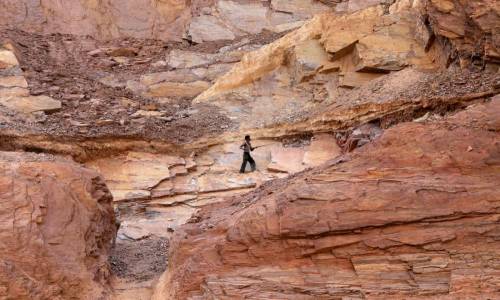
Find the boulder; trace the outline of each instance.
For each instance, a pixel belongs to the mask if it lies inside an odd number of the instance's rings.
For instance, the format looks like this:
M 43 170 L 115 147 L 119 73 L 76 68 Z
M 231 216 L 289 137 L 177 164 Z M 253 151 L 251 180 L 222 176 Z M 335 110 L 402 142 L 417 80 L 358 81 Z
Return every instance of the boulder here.
M 215 58 L 213 54 L 208 54 L 196 52 L 181 50 L 171 50 L 167 58 L 167 63 L 170 67 L 179 69 L 184 68 L 191 68 L 209 64 L 213 63 Z
M 265 28 L 268 23 L 267 17 L 268 9 L 259 2 L 240 3 L 238 2 L 226 0 L 219 0 L 217 3 L 217 9 L 220 14 L 222 19 L 238 30 L 244 33 L 255 34 L 260 33 Z
M 347 6 L 347 10 L 348 12 L 352 12 L 364 9 L 368 7 L 377 5 L 386 2 L 388 2 L 384 0 L 349 0 Z
M 246 195 L 241 195 L 201 209 L 192 222 L 177 229 L 170 244 L 169 267 L 158 283 L 152 299 L 211 299 L 222 298 L 241 299 L 334 299 L 338 298 L 459 299 L 495 298 L 498 291 L 498 259 L 500 255 L 500 227 L 499 154 L 500 104 L 498 99 L 489 103 L 477 105 L 444 120 L 422 124 L 413 122 L 400 124 L 389 129 L 376 141 L 330 163 L 285 180 L 272 182 Z
M 328 6 L 318 1 L 314 0 L 271 0 L 271 6 L 274 10 L 289 13 L 295 16 L 303 18 L 309 18 L 317 14 L 325 12 L 331 11 L 331 7 Z
M 8 49 L 4 49 L 0 48 L 0 70 L 9 68 L 20 65 L 14 53 Z
M 193 82 L 186 83 L 166 82 L 160 83 L 149 86 L 148 90 L 146 93 L 147 96 L 152 97 L 194 97 L 200 94 L 206 90 L 210 87 L 210 83 L 205 81 L 195 81 Z
M 19 112 L 24 113 L 30 113 L 42 111 L 45 112 L 52 112 L 60 110 L 62 107 L 60 101 L 47 96 L 29 96 L 23 97 L 20 95 L 13 95 L 13 97 L 0 97 L 0 104 L 6 107 Z
M 84 168 L 72 162 L 60 160 L 48 155 L 42 155 L 0 152 L 0 258 L 0 299 L 103 299 L 109 297 L 110 291 L 109 283 L 110 269 L 107 261 L 112 242 L 116 233 L 112 198 L 101 177 L 95 172 Z
M 229 29 L 219 20 L 215 17 L 210 15 L 203 15 L 193 18 L 189 26 L 188 34 L 192 41 L 197 43 L 201 43 L 209 41 L 226 40 L 231 40 L 235 39 L 235 34 Z
M 334 159 L 340 155 L 342 151 L 338 145 L 335 137 L 329 134 L 317 134 L 312 138 L 311 143 L 304 155 L 303 163 L 305 166 L 312 167 L 318 166 L 330 160 Z

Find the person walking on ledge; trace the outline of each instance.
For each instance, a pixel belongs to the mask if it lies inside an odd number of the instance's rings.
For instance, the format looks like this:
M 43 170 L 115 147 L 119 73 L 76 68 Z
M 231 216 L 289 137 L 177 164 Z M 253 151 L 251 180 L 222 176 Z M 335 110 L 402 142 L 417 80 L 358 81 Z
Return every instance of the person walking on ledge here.
M 256 148 L 253 148 L 251 144 L 251 140 L 249 135 L 245 135 L 245 142 L 239 147 L 244 151 L 243 156 L 243 161 L 240 169 L 240 173 L 244 173 L 245 171 L 246 166 L 247 162 L 249 162 L 251 167 L 252 172 L 256 170 L 256 164 L 253 158 L 251 157 L 250 152 L 254 150 Z

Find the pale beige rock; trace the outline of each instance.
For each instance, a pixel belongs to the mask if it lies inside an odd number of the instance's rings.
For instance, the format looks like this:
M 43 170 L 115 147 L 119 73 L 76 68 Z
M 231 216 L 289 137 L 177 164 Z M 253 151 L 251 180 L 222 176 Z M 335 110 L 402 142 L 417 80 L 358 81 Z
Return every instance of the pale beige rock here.
M 267 165 L 267 170 L 275 172 L 294 173 L 302 170 L 306 167 L 303 164 L 304 154 L 305 152 L 303 148 L 288 148 L 274 147 L 271 151 L 271 163 Z
M 313 0 L 271 0 L 271 7 L 275 10 L 290 13 L 299 17 L 311 17 L 317 14 L 329 11 L 331 11 L 330 7 L 321 3 L 321 2 Z
M 22 97 L 26 97 L 30 95 L 29 90 L 26 88 L 16 87 L 13 87 L 9 88 L 0 88 L 0 101 L 8 101 L 5 99 L 9 98 Z
M 167 58 L 167 62 L 170 67 L 175 68 L 190 68 L 210 64 L 214 62 L 215 56 L 211 54 L 207 54 L 189 51 L 181 50 L 171 50 Z
M 125 156 L 121 156 L 114 158 L 99 159 L 88 163 L 87 166 L 95 169 L 103 175 L 112 192 L 115 190 L 149 190 L 158 184 L 163 180 L 171 177 L 169 169 L 173 166 L 177 165 L 181 165 L 185 163 L 184 159 L 175 156 L 148 154 L 142 153 L 130 152 Z
M 223 23 L 215 17 L 210 15 L 202 15 L 197 17 L 193 18 L 189 26 L 188 34 L 191 39 L 196 43 L 200 43 L 208 41 L 227 40 L 231 40 L 235 39 L 235 35 L 232 31 L 225 27 Z
M 310 146 L 307 149 L 304 155 L 303 164 L 309 167 L 315 167 L 320 165 L 339 156 L 342 152 L 341 148 L 338 146 L 337 141 L 333 135 L 327 134 L 317 134 L 312 138 Z
M 255 3 L 241 3 L 233 1 L 219 0 L 217 3 L 217 9 L 223 19 L 231 24 L 235 28 L 245 33 L 257 34 L 263 30 L 267 26 L 268 22 L 267 17 L 268 9 L 259 2 Z
M 12 51 L 5 49 L 1 49 L 0 47 L 0 69 L 5 68 L 9 68 L 20 65 L 19 64 L 19 62 L 17 59 L 15 55 Z
M 22 88 L 28 88 L 28 84 L 24 76 L 3 76 L 5 77 L 0 77 L 0 89 L 3 88 L 11 88 L 15 87 Z
M 128 224 L 131 222 L 123 221 L 125 222 L 121 222 L 119 231 L 118 238 L 124 239 L 124 238 L 133 240 L 135 241 L 143 239 L 148 237 L 151 236 L 151 232 L 147 230 L 144 228 L 136 226 L 133 224 Z
M 111 192 L 113 196 L 113 200 L 118 202 L 121 201 L 131 201 L 148 199 L 151 197 L 151 193 L 149 190 L 145 190 L 135 189 L 137 190 L 129 189 L 117 189 L 114 187 L 109 187 L 111 188 Z M 109 185 L 112 186 L 112 184 Z
M 99 79 L 99 82 L 107 86 L 113 87 L 115 88 L 124 87 L 126 86 L 126 82 L 121 80 L 114 75 L 112 74 Z
M 148 118 L 155 117 L 160 117 L 166 114 L 164 112 L 154 111 L 139 110 L 137 111 L 130 116 L 133 118 L 140 118 L 144 117 Z
M 451 12 L 455 7 L 453 1 L 449 0 L 431 0 L 431 2 L 440 12 L 447 13 Z
M 348 1 L 347 10 L 348 12 L 352 12 L 364 9 L 368 7 L 377 5 L 384 2 L 384 0 L 350 0 Z
M 167 81 L 168 82 L 178 82 L 182 83 L 191 82 L 198 80 L 202 78 L 202 76 L 198 76 L 195 72 L 195 70 L 179 69 L 172 71 L 155 73 L 145 74 L 147 75 L 142 75 L 140 79 L 140 83 L 146 86 L 150 86 L 156 84 Z
M 280 33 L 291 30 L 296 29 L 304 25 L 305 23 L 305 21 L 294 21 L 296 22 L 285 23 L 277 25 L 271 28 L 271 30 L 275 32 Z
M 209 68 L 203 69 L 193 69 L 193 73 L 194 73 L 205 79 L 212 81 L 216 79 L 230 71 L 234 64 L 230 63 L 223 63 L 219 64 L 213 64 L 208 67 Z
M 168 206 L 172 206 L 181 203 L 189 202 L 190 201 L 195 200 L 199 197 L 198 196 L 193 194 L 189 194 L 185 195 L 178 195 L 162 198 L 157 198 L 147 203 L 150 205 Z
M 383 72 L 400 69 L 409 65 L 416 65 L 420 67 L 433 67 L 432 61 L 424 51 L 424 45 L 414 37 L 416 23 L 413 15 L 406 13 L 390 15 L 384 14 L 383 6 L 373 6 L 357 12 L 346 15 L 322 14 L 315 17 L 303 26 L 280 39 L 253 52 L 247 54 L 225 75 L 219 78 L 209 89 L 198 96 L 194 101 L 199 102 L 216 100 L 217 97 L 234 90 L 254 83 L 265 76 L 278 76 L 280 67 L 293 65 L 293 59 L 289 61 L 288 56 L 295 48 L 300 49 L 300 45 L 304 43 L 310 43 L 315 45 L 305 47 L 305 58 L 314 58 L 313 65 L 320 67 L 330 62 L 343 61 L 339 65 L 339 70 L 345 73 L 357 70 Z M 305 76 L 314 75 L 315 71 L 300 75 L 296 76 L 301 79 Z M 297 74 L 293 72 L 288 77 L 294 78 Z M 280 85 L 287 86 L 282 79 Z M 305 42 L 317 40 L 316 42 Z
M 327 53 L 319 42 L 318 40 L 307 40 L 295 46 L 292 59 L 292 65 L 295 70 L 294 76 L 296 81 L 299 82 L 305 77 L 314 74 L 320 68 L 329 62 L 329 57 Z
M 41 111 L 48 112 L 52 112 L 57 111 L 61 109 L 61 102 L 50 97 L 46 96 L 28 96 L 24 97 L 12 97 L 0 98 L 0 104 L 5 106 L 13 110 L 23 113 L 31 113 Z
M 198 95 L 209 88 L 212 85 L 208 82 L 204 81 L 196 81 L 187 83 L 165 82 L 151 85 L 146 93 L 147 96 L 154 97 L 194 97 Z

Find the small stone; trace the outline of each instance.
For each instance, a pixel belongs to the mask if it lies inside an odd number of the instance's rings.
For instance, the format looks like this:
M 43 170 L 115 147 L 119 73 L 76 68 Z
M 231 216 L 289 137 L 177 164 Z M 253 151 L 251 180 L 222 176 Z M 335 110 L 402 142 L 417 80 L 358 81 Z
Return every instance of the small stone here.
M 85 127 L 90 126 L 88 125 L 90 124 L 81 122 L 74 120 L 69 120 L 69 122 L 72 126 L 81 127 Z
M 114 123 L 114 121 L 110 119 L 105 119 L 103 120 L 98 120 L 96 121 L 96 125 L 101 126 L 110 125 Z
M 154 117 L 160 117 L 164 115 L 164 112 L 152 111 L 139 110 L 137 111 L 130 116 L 133 118 L 138 118 L 147 117 L 145 118 Z
M 163 67 L 167 66 L 167 62 L 163 60 L 159 60 L 161 61 L 157 61 L 151 64 L 152 67 L 157 68 Z
M 99 55 L 104 52 L 103 51 L 102 49 L 94 49 L 96 50 L 89 51 L 88 54 L 89 56 L 93 56 L 94 57 Z
M 473 149 L 470 145 L 469 147 L 468 145 L 467 152 L 471 152 Z

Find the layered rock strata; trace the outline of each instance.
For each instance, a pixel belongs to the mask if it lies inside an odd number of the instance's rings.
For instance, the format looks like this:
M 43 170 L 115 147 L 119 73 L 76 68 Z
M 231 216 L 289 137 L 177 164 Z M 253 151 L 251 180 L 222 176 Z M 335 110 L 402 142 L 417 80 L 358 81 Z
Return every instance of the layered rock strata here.
M 206 151 L 193 154 L 187 157 L 139 152 L 130 152 L 126 154 L 89 161 L 86 165 L 102 174 L 113 195 L 115 203 L 126 214 L 129 206 L 141 205 L 149 214 L 147 218 L 137 218 L 132 216 L 122 222 L 118 236 L 121 240 L 139 240 L 152 235 L 169 238 L 172 233 L 164 228 L 174 229 L 183 224 L 201 207 L 221 201 L 226 197 L 238 195 L 246 193 L 270 180 L 282 178 L 308 168 L 316 166 L 338 156 L 342 152 L 334 136 L 327 134 L 319 134 L 311 138 L 307 145 L 290 146 L 286 147 L 280 142 L 260 140 L 254 141 L 255 146 L 264 146 L 255 151 L 253 155 L 257 163 L 257 172 L 251 173 L 240 174 L 241 154 L 238 143 L 230 143 L 211 147 Z
M 252 299 L 329 299 L 342 297 L 380 299 L 389 297 L 412 299 L 445 299 L 493 297 L 498 293 L 499 234 L 500 230 L 499 157 L 500 102 L 498 98 L 488 103 L 475 106 L 441 121 L 404 123 L 388 130 L 375 142 L 349 155 L 333 161 L 322 167 L 282 181 L 274 182 L 243 197 L 238 197 L 205 209 L 194 219 L 175 233 L 169 256 L 170 266 L 160 281 L 153 299 L 247 298 Z
M 315 0 L 271 1 L 261 1 L 251 0 L 245 1 L 213 0 L 209 1 L 199 0 L 194 1 L 178 0 L 159 1 L 155 0 L 126 1 L 108 0 L 103 1 L 73 0 L 64 2 L 49 0 L 40 1 L 26 0 L 1 0 L 1 4 L 3 17 L 0 21 L 0 27 L 14 27 L 32 32 L 45 33 L 63 33 L 79 35 L 89 35 L 101 39 L 134 37 L 139 38 L 152 38 L 166 40 L 190 39 L 197 43 L 218 40 L 231 40 L 244 35 L 259 33 L 263 30 L 282 31 L 300 26 L 300 21 L 320 12 L 333 9 L 336 3 L 329 6 Z
M 0 299 L 104 299 L 110 295 L 108 255 L 115 235 L 115 220 L 112 205 L 112 197 L 100 176 L 95 172 L 84 168 L 72 162 L 60 160 L 51 156 L 8 152 L 1 152 L 0 158 Z
M 36 96 L 31 95 L 28 86 L 27 82 L 20 67 L 19 62 L 12 44 L 6 43 L 4 45 L 0 45 L 0 104 L 15 113 L 19 113 L 28 114 L 40 112 L 53 112 L 61 109 L 61 102 L 47 96 L 42 95 Z

